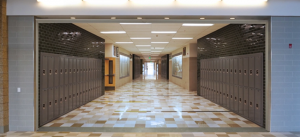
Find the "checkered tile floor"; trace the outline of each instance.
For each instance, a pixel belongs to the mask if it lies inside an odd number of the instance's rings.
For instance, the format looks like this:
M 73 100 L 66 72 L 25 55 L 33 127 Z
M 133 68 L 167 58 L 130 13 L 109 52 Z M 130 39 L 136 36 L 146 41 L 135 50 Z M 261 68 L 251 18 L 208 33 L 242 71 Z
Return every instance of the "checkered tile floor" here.
M 300 137 L 300 133 L 276 133 L 255 132 L 248 133 L 250 132 L 233 132 L 229 133 L 223 132 L 210 133 L 206 132 L 184 133 L 110 133 L 92 132 L 94 133 L 86 132 L 8 132 L 8 133 L 0 135 L 0 137 L 4 136 L 9 137 L 61 137 Z
M 106 91 L 105 95 L 96 99 L 89 103 L 43 126 L 46 127 L 122 127 L 155 128 L 162 127 L 171 128 L 188 127 L 192 128 L 205 127 L 259 127 L 259 126 L 228 110 L 208 100 L 196 95 L 196 91 L 190 92 L 166 80 L 143 77 L 143 78 L 136 80 L 121 87 L 114 91 Z

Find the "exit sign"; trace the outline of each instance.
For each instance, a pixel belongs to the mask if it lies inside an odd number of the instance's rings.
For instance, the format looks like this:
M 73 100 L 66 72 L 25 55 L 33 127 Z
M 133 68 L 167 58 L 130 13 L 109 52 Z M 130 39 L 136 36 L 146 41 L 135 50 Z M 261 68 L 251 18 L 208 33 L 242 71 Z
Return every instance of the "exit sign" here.
M 151 59 L 151 57 L 148 58 Z

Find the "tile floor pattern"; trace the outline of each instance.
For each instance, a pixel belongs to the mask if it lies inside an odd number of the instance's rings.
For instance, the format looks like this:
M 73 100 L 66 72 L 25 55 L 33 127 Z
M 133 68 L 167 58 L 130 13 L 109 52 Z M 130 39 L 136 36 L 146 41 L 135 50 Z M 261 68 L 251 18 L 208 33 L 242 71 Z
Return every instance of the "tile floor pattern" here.
M 196 96 L 196 91 L 190 92 L 166 80 L 148 77 L 143 77 L 143 78 L 136 80 L 121 87 L 114 91 L 106 91 L 105 95 L 98 98 L 75 110 L 70 112 L 59 118 L 43 126 L 46 127 L 122 127 L 155 128 L 160 127 L 173 128 L 188 127 L 192 128 L 205 127 L 259 127 L 259 126 L 232 112 L 228 112 L 228 110 L 200 96 Z
M 300 137 L 300 133 L 279 133 L 273 132 L 269 133 L 263 132 L 233 132 L 229 133 L 225 132 L 206 132 L 176 133 L 111 133 L 91 132 L 93 133 L 87 132 L 9 132 L 5 134 L 0 134 L 0 137 Z

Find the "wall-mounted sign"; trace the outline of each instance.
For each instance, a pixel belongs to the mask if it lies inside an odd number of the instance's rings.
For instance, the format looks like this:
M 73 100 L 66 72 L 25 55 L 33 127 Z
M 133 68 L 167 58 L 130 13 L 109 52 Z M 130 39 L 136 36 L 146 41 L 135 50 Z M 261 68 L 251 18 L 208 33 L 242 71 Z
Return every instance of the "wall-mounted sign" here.
M 183 56 L 187 55 L 186 54 L 186 47 L 184 47 L 183 50 Z

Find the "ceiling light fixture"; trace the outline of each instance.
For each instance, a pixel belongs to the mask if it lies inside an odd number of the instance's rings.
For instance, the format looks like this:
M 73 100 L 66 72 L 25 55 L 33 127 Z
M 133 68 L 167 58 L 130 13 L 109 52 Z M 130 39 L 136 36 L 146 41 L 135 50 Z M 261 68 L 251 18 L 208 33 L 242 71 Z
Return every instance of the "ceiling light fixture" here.
M 142 19 L 142 17 L 137 17 L 137 19 Z
M 70 17 L 70 19 L 76 19 L 76 17 Z
M 146 25 L 151 24 L 153 23 L 119 23 L 122 25 Z
M 163 52 L 161 51 L 150 51 L 153 52 Z
M 149 37 L 131 37 L 133 38 L 129 38 L 132 39 L 152 39 Z
M 177 31 L 151 31 L 151 33 L 177 33 Z
M 201 18 L 199 19 L 204 20 L 206 18 Z
M 150 43 L 157 44 L 166 44 L 170 42 L 152 42 Z
M 155 49 L 164 49 L 164 47 L 155 47 Z
M 184 23 L 184 24 L 181 25 L 184 26 L 213 26 L 215 24 L 194 24 L 190 23 L 192 24 L 188 23 Z
M 114 43 L 123 44 L 129 44 L 134 42 L 116 42 Z
M 138 47 L 148 47 L 152 45 L 150 45 L 135 45 Z
M 192 38 L 181 38 L 177 37 L 179 38 L 171 38 L 174 39 L 194 39 Z
M 111 19 L 116 19 L 116 17 L 111 17 Z
M 165 17 L 164 19 L 169 19 L 169 17 Z
M 103 31 L 99 33 L 108 34 L 123 34 L 127 32 L 124 31 Z
M 236 18 L 231 18 L 229 19 L 234 20 Z

